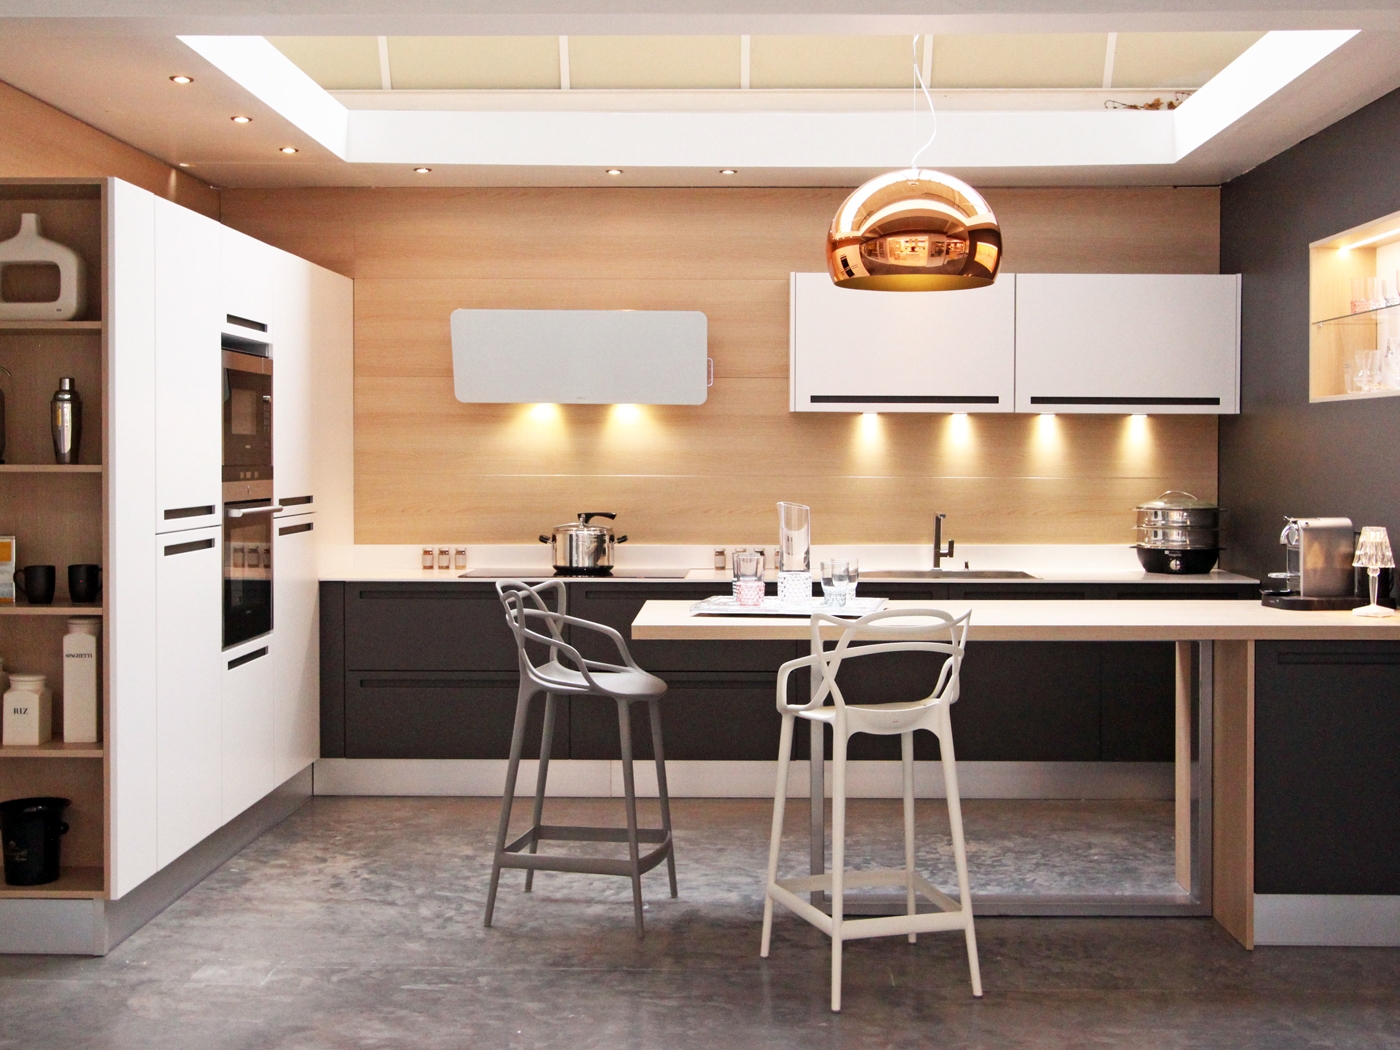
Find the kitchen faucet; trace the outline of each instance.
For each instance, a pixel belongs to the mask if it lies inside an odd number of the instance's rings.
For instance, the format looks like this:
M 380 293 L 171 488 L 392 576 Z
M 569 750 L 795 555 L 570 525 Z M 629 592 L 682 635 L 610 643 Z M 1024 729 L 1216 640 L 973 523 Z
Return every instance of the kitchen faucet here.
M 942 547 L 941 535 L 942 527 L 946 514 L 940 513 L 935 516 L 933 552 L 933 568 L 938 569 L 942 558 L 952 558 L 954 551 L 954 541 L 950 538 L 945 551 Z

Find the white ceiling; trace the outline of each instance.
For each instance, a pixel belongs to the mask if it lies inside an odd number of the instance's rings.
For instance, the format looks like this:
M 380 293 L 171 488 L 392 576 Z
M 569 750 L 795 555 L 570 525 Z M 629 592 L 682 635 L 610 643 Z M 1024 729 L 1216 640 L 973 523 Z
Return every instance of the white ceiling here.
M 562 9 L 557 0 L 522 0 L 507 15 L 464 0 L 417 0 L 410 15 L 388 0 L 322 0 L 266 12 L 263 0 L 0 0 L 0 78 L 161 159 L 221 186 L 362 185 L 851 185 L 907 158 L 917 133 L 911 92 L 885 89 L 829 90 L 394 91 L 334 92 L 332 97 L 366 128 L 394 117 L 396 151 L 379 154 L 392 162 L 346 161 L 178 40 L 176 34 L 369 36 L 621 34 L 1171 32 L 1361 29 L 1361 33 L 1182 158 L 1145 162 L 1146 151 L 1117 164 L 1111 150 L 1082 150 L 1082 165 L 1074 138 L 1044 129 L 1078 127 L 1088 118 L 1129 116 L 1134 141 L 1160 136 L 1165 113 L 1105 114 L 1104 99 L 1140 103 L 1159 93 L 1149 90 L 943 91 L 935 99 L 944 118 L 939 142 L 922 158 L 982 185 L 1211 184 L 1230 178 L 1400 85 L 1400 12 L 1395 4 L 1295 0 L 1278 9 L 1264 0 L 1168 0 L 1110 0 L 1073 4 L 1057 0 L 991 0 L 970 14 L 964 0 L 873 0 L 851 15 L 833 0 L 757 0 L 706 5 L 670 0 L 591 0 L 587 11 Z M 740 163 L 711 152 L 641 148 L 660 139 L 685 144 L 703 124 L 722 142 L 737 127 L 759 137 Z M 417 155 L 433 138 L 404 139 L 409 119 L 439 123 L 438 139 L 478 142 L 480 151 Z M 562 148 L 560 120 L 593 128 L 617 149 Z M 774 150 L 773 141 L 797 142 L 805 125 L 808 147 L 836 134 L 861 140 L 861 148 L 846 150 Z M 998 134 L 1022 140 L 1024 126 L 1041 127 L 1044 151 L 1011 156 Z M 601 167 L 613 152 L 626 155 L 624 176 L 608 177 Z M 167 78 L 178 71 L 194 75 L 195 84 L 177 88 Z M 737 177 L 718 174 L 723 163 L 741 167 Z M 248 125 L 232 125 L 234 113 L 254 117 Z M 417 163 L 432 164 L 429 176 L 411 172 Z M 295 157 L 278 153 L 282 145 L 296 145 Z M 981 152 L 957 145 L 979 140 Z

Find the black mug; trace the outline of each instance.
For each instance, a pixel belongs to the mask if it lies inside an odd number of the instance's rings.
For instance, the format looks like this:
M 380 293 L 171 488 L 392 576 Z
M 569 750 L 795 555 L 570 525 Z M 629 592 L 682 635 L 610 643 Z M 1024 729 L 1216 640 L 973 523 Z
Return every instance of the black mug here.
M 96 564 L 76 564 L 68 566 L 68 589 L 71 601 L 79 604 L 96 602 L 101 591 L 101 567 Z
M 26 597 L 30 605 L 47 605 L 53 602 L 56 584 L 56 567 L 52 565 L 32 565 L 22 569 L 16 578 L 16 585 Z

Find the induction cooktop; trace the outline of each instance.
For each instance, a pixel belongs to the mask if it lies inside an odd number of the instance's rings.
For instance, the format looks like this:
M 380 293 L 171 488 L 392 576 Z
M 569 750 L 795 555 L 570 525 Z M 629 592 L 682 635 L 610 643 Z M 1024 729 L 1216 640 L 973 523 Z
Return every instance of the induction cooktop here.
M 532 568 L 525 569 L 517 568 L 480 568 L 466 570 L 458 578 L 529 579 L 553 578 L 583 580 L 614 579 L 685 579 L 688 569 L 656 568 L 615 568 L 608 575 L 589 575 L 567 574 Z

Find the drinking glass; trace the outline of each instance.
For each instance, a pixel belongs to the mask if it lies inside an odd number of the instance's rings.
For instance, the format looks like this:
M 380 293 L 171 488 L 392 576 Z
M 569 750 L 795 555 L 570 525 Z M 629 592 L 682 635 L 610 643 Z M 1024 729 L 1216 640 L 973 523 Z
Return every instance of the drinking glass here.
M 731 569 L 732 594 L 737 600 L 738 594 L 738 581 L 739 577 L 738 562 L 738 556 L 743 553 L 747 553 L 747 548 L 736 548 L 731 554 L 731 561 L 730 565 Z
M 764 598 L 764 568 L 763 557 L 756 552 L 740 552 L 735 555 L 735 564 L 737 576 L 735 587 L 735 597 L 741 606 L 760 606 Z
M 822 561 L 820 565 L 821 579 L 824 603 L 827 607 L 834 607 L 844 604 L 844 591 L 837 584 L 835 578 L 835 569 L 844 563 L 834 561 Z
M 847 597 L 853 598 L 855 595 L 859 578 L 859 564 L 858 559 L 849 559 L 847 562 L 847 573 L 846 577 L 847 581 L 846 591 Z

